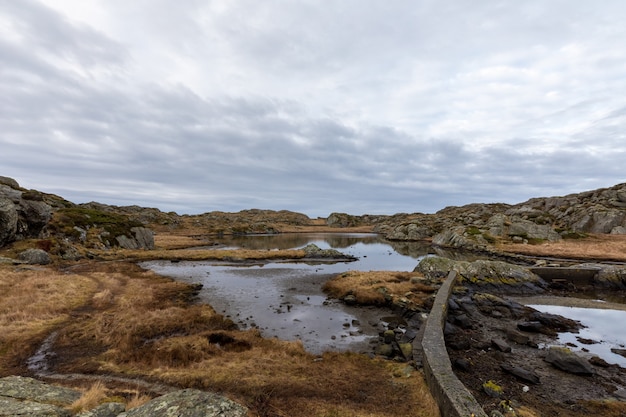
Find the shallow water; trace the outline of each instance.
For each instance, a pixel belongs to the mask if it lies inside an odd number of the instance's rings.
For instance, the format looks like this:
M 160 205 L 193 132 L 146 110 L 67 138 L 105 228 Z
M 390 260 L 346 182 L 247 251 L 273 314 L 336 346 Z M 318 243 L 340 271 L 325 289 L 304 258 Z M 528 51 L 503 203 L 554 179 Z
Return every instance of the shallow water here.
M 219 312 L 229 317 L 242 328 L 258 327 L 265 337 L 277 337 L 284 340 L 301 340 L 305 348 L 312 353 L 320 353 L 326 350 L 337 350 L 368 351 L 369 344 L 375 342 L 384 325 L 391 320 L 389 310 L 377 308 L 350 307 L 336 300 L 327 299 L 321 289 L 323 283 L 335 275 L 350 270 L 370 271 L 377 270 L 412 271 L 428 249 L 422 244 L 415 245 L 407 251 L 418 257 L 403 255 L 395 250 L 376 235 L 368 234 L 298 234 L 290 235 L 252 236 L 223 240 L 220 247 L 265 249 L 280 249 L 301 248 L 312 242 L 323 249 L 332 248 L 359 258 L 356 262 L 322 263 L 260 263 L 253 265 L 237 265 L 215 262 L 190 261 L 173 263 L 168 261 L 143 262 L 141 266 L 182 281 L 193 283 L 201 282 L 205 286 L 200 293 L 201 300 L 211 305 Z
M 581 351 L 585 350 L 592 355 L 597 355 L 609 363 L 626 367 L 626 358 L 610 351 L 613 349 L 626 349 L 626 311 L 590 308 L 572 307 L 549 305 L 535 305 L 531 304 L 530 307 L 540 311 L 563 316 L 581 322 L 585 327 L 578 333 L 559 333 L 557 341 L 561 344 L 566 344 L 575 351 Z M 582 343 L 578 338 L 592 340 L 598 343 L 588 344 Z

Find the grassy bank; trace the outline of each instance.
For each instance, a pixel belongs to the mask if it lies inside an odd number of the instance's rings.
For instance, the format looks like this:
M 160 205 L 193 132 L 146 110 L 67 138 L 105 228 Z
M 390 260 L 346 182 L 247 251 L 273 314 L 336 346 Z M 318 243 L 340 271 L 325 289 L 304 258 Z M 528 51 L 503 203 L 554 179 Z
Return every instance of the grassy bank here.
M 52 348 L 55 354 L 52 371 L 61 374 L 115 375 L 163 383 L 179 387 L 194 387 L 221 393 L 248 406 L 252 416 L 333 416 L 337 417 L 376 416 L 437 416 L 438 412 L 420 373 L 407 365 L 350 353 L 327 353 L 318 357 L 307 353 L 299 342 L 289 342 L 262 338 L 257 330 L 239 331 L 231 321 L 216 313 L 210 306 L 194 303 L 194 288 L 160 276 L 123 261 L 95 262 L 90 260 L 63 268 L 18 268 L 5 265 L 0 267 L 0 324 L 4 328 L 0 340 L 0 375 L 28 374 L 25 363 L 45 338 L 54 331 L 58 333 Z M 73 381 L 93 396 L 96 390 L 102 398 L 123 394 L 125 390 L 110 381 L 94 389 L 92 380 L 84 383 Z M 137 389 L 132 395 L 124 394 L 127 401 L 157 395 Z

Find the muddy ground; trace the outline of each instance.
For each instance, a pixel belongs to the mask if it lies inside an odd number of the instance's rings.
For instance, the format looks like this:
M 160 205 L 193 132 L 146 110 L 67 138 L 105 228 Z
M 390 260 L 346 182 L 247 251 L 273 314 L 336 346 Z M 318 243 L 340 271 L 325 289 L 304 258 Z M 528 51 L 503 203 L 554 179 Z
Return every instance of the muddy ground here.
M 590 360 L 595 374 L 587 376 L 575 375 L 558 369 L 544 360 L 548 353 L 547 346 L 557 345 L 555 333 L 559 325 L 552 328 L 544 327 L 543 332 L 532 332 L 520 331 L 517 324 L 536 319 L 528 309 L 517 313 L 506 307 L 507 303 L 518 304 L 510 298 L 501 296 L 506 302 L 502 305 L 497 302 L 487 306 L 471 302 L 464 304 L 460 301 L 472 300 L 473 294 L 455 294 L 449 313 L 448 321 L 456 324 L 447 326 L 446 339 L 450 358 L 457 375 L 487 412 L 497 410 L 504 413 L 504 406 L 508 403 L 515 409 L 522 407 L 533 410 L 537 416 L 573 417 L 598 415 L 607 416 L 625 416 L 623 402 L 618 410 L 609 410 L 608 401 L 626 402 L 626 370 L 617 365 L 610 365 L 601 360 Z M 539 383 L 533 383 L 515 376 L 503 369 L 503 365 L 517 367 L 531 372 L 539 379 Z M 503 390 L 499 395 L 488 395 L 483 385 L 490 380 Z M 511 334 L 522 335 L 521 339 L 516 342 Z M 562 296 L 566 294 L 554 293 L 542 296 Z M 499 346 L 493 340 L 504 341 L 504 346 Z M 517 301 L 524 302 L 524 298 L 516 298 Z

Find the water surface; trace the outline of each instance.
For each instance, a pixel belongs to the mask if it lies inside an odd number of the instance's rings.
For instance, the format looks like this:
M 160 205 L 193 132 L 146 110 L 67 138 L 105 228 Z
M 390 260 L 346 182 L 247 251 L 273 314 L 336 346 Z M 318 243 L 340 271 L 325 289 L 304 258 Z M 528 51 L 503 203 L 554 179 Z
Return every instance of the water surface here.
M 227 238 L 218 242 L 220 248 L 241 248 L 267 250 L 301 248 L 312 242 L 323 249 L 332 248 L 359 258 L 354 262 L 322 263 L 291 263 L 273 262 L 242 265 L 222 262 L 192 261 L 178 262 L 160 261 L 144 262 L 142 266 L 182 281 L 193 283 L 199 282 L 204 285 L 199 297 L 221 313 L 231 318 L 242 328 L 258 327 L 265 337 L 277 337 L 284 340 L 301 340 L 307 350 L 313 353 L 320 353 L 326 350 L 370 351 L 369 344 L 376 342 L 383 325 L 391 320 L 389 309 L 356 307 L 347 306 L 336 300 L 327 299 L 321 288 L 324 282 L 336 275 L 349 270 L 372 271 L 379 270 L 412 271 L 423 256 L 427 256 L 428 246 L 420 243 L 402 246 L 407 254 L 401 254 L 377 235 L 369 234 L 287 234 Z
M 548 305 L 535 305 L 531 304 L 530 307 L 540 311 L 563 316 L 581 322 L 585 327 L 577 333 L 559 333 L 557 342 L 567 345 L 575 351 L 580 351 L 599 356 L 607 362 L 613 364 L 617 364 L 626 368 L 626 358 L 611 351 L 611 349 L 626 349 L 626 311 L 594 308 L 588 308 Z M 590 344 L 581 341 L 589 340 L 595 342 Z

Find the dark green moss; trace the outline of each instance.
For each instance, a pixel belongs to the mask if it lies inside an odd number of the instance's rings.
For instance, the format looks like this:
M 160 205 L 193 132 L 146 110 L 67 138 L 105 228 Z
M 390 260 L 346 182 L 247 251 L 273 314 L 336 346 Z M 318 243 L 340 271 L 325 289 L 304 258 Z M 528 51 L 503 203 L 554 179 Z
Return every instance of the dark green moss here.
M 60 208 L 55 214 L 54 218 L 49 227 L 53 232 L 60 233 L 72 238 L 76 239 L 80 238 L 80 232 L 76 228 L 87 230 L 95 227 L 103 230 L 102 235 L 108 235 L 109 244 L 113 245 L 117 244 L 115 237 L 122 235 L 131 236 L 130 228 L 144 226 L 139 222 L 131 220 L 125 215 L 88 208 L 80 207 Z

